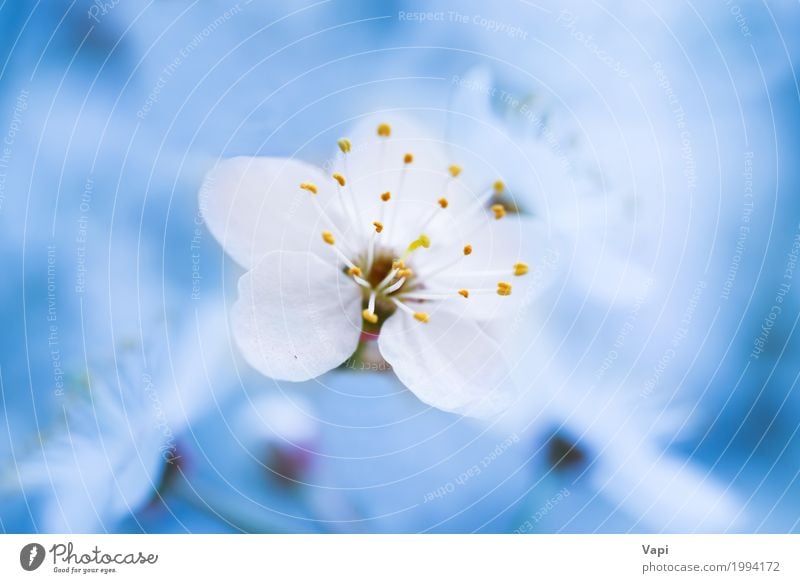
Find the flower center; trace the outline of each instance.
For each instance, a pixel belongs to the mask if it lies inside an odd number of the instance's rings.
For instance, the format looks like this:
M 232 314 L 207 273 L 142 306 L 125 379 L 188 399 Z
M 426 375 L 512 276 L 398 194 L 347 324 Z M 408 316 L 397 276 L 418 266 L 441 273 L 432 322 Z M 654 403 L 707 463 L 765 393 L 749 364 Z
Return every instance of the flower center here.
M 373 288 L 377 287 L 390 273 L 393 268 L 393 264 L 397 255 L 390 250 L 386 249 L 380 249 L 377 252 L 372 264 L 371 268 L 364 278 Z
M 441 288 L 424 284 L 436 278 L 446 280 L 448 271 L 472 255 L 474 247 L 467 241 L 448 251 L 450 259 L 437 265 L 425 265 L 428 255 L 421 251 L 431 247 L 432 240 L 425 232 L 451 206 L 447 197 L 451 182 L 457 180 L 463 169 L 454 163 L 443 170 L 445 181 L 442 190 L 444 194 L 431 201 L 430 210 L 420 223 L 422 233 L 401 253 L 379 243 L 394 224 L 394 204 L 403 197 L 402 187 L 407 169 L 414 162 L 414 154 L 406 153 L 402 159 L 400 181 L 397 192 L 383 192 L 375 194 L 381 201 L 379 216 L 370 222 L 361 217 L 358 198 L 346 181 L 348 155 L 352 147 L 351 141 L 343 137 L 338 142 L 344 161 L 344 174 L 336 173 L 331 176 L 338 191 L 337 202 L 342 215 L 350 224 L 347 233 L 355 233 L 356 243 L 349 241 L 338 231 L 323 230 L 321 239 L 333 249 L 339 262 L 343 265 L 342 272 L 362 288 L 364 332 L 377 334 L 383 321 L 399 309 L 419 322 L 426 323 L 431 319 L 428 312 L 421 310 L 425 304 L 458 298 L 467 299 L 473 294 L 489 293 L 504 296 L 511 295 L 512 285 L 502 279 L 492 288 L 449 287 Z M 506 187 L 498 180 L 463 212 L 468 218 L 480 212 L 479 229 L 489 221 L 502 219 L 506 215 L 507 207 L 499 201 Z M 464 279 L 463 285 L 478 278 L 522 276 L 528 272 L 528 264 L 517 261 L 511 268 L 470 272 L 459 270 L 458 277 Z M 317 200 L 318 187 L 310 182 L 302 182 L 299 187 L 311 194 L 322 219 L 334 229 L 335 223 Z M 387 124 L 379 124 L 377 133 L 381 140 L 391 139 L 391 127 Z M 421 273 L 416 272 L 406 263 L 413 254 Z

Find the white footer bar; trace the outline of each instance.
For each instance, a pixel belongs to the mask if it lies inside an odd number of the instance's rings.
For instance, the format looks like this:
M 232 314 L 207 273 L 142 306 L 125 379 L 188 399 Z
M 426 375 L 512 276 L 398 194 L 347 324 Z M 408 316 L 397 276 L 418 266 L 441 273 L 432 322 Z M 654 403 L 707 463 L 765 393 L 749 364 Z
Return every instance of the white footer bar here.
M 546 582 L 639 581 L 800 582 L 800 535 L 358 535 L 4 535 L 0 537 L 0 581 L 182 581 L 189 577 L 202 581 L 213 581 L 224 578 L 226 582 L 304 581 L 393 582 L 414 583 L 432 581 L 527 581 Z

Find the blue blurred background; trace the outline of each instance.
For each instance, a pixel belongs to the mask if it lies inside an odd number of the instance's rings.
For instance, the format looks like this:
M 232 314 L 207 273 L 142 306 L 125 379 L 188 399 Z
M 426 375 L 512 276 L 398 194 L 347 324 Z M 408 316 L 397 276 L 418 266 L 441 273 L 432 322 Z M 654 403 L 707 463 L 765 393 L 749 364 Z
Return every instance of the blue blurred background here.
M 800 532 L 800 280 L 800 169 L 800 87 L 796 71 L 800 9 L 795 2 L 631 3 L 355 1 L 295 2 L 154 0 L 28 1 L 0 3 L 0 396 L 0 531 L 21 532 Z M 371 112 L 399 109 L 479 150 L 481 133 L 459 132 L 476 103 L 482 103 L 511 143 L 554 141 L 574 168 L 623 209 L 570 249 L 567 272 L 539 302 L 526 325 L 537 340 L 520 360 L 526 399 L 501 419 L 481 423 L 425 407 L 387 372 L 340 369 L 301 385 L 271 382 L 246 366 L 228 337 L 227 313 L 240 272 L 206 231 L 197 210 L 197 191 L 205 171 L 220 157 L 243 155 L 295 156 L 322 164 L 350 123 Z M 614 260 L 637 268 L 647 283 L 625 294 L 595 293 L 616 275 Z M 527 103 L 543 123 L 531 128 L 520 108 L 502 95 Z M 599 239 L 610 252 L 587 259 Z M 487 100 L 476 79 L 498 89 Z M 498 164 L 512 165 L 506 152 L 494 152 Z

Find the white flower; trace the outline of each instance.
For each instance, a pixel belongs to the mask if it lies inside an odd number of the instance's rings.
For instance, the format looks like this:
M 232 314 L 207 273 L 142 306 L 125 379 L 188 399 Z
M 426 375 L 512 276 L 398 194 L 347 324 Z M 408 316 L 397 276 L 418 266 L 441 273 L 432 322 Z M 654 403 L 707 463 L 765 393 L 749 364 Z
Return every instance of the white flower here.
M 592 157 L 574 143 L 579 139 L 564 132 L 569 120 L 553 123 L 564 116 L 563 109 L 546 107 L 533 98 L 501 91 L 488 68 L 476 67 L 460 78 L 450 104 L 448 136 L 454 150 L 464 152 L 468 164 L 476 169 L 475 175 L 487 181 L 492 174 L 501 174 L 510 192 L 548 225 L 558 240 L 570 287 L 587 297 L 605 305 L 618 301 L 629 302 L 641 294 L 649 275 L 638 264 L 637 250 L 645 245 L 646 236 L 636 237 L 637 228 L 644 232 L 653 227 L 643 219 L 647 205 L 637 200 L 631 192 L 614 186 L 620 176 L 606 177 L 606 168 L 600 166 L 595 151 L 597 144 L 589 143 Z
M 329 172 L 295 159 L 240 157 L 222 161 L 210 171 L 200 192 L 200 205 L 208 227 L 232 258 L 248 271 L 238 282 L 239 297 L 232 309 L 232 330 L 245 359 L 268 378 L 303 382 L 338 366 L 353 354 L 361 340 L 378 337 L 379 350 L 401 381 L 425 402 L 441 409 L 476 416 L 490 415 L 507 407 L 516 398 L 501 345 L 517 325 L 511 308 L 515 301 L 530 302 L 538 281 L 538 263 L 548 252 L 541 225 L 496 203 L 498 192 L 503 190 L 502 176 L 477 189 L 468 189 L 462 175 L 470 172 L 446 158 L 444 146 L 407 120 L 362 122 L 347 140 L 343 138 Z
M 94 532 L 111 529 L 124 517 L 138 510 L 155 494 L 166 464 L 177 460 L 173 444 L 165 438 L 164 423 L 147 394 L 148 378 L 128 378 L 130 359 L 123 357 L 117 363 L 118 369 L 92 378 L 85 387 L 85 393 L 64 408 L 64 426 L 41 436 L 41 444 L 16 461 L 13 468 L 6 468 L 0 487 L 5 493 L 32 501 L 32 515 L 36 529 L 46 532 Z
M 181 434 L 212 404 L 223 398 L 226 384 L 216 371 L 222 367 L 219 362 L 229 350 L 227 338 L 219 333 L 218 308 L 209 313 L 204 302 L 185 324 L 162 329 L 162 322 L 145 319 L 141 325 L 147 331 L 145 343 L 126 335 L 110 356 L 93 359 L 93 363 L 83 374 L 84 380 L 68 381 L 64 396 L 59 397 L 57 414 L 64 421 L 41 429 L 30 446 L 13 451 L 8 463 L 0 465 L 0 504 L 25 506 L 34 529 L 46 532 L 94 532 L 112 529 L 133 516 L 157 496 L 164 494 L 165 469 L 185 470 Z M 167 344 L 159 340 L 163 333 L 171 341 Z

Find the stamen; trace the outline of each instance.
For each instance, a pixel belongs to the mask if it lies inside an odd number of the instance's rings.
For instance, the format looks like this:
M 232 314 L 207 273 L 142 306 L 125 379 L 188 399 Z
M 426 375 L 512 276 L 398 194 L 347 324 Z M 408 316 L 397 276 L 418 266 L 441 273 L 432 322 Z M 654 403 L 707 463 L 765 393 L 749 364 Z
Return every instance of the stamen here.
M 371 288 L 371 285 L 361 277 L 361 269 L 354 264 L 335 244 L 335 241 L 333 235 L 330 231 L 322 231 L 322 237 L 325 242 L 330 245 L 338 257 L 348 268 L 348 274 L 361 286 L 367 288 Z
M 505 189 L 505 185 L 503 181 L 501 180 L 496 180 L 493 185 L 493 187 L 495 194 L 501 194 Z
M 379 291 L 384 287 L 390 283 L 398 273 L 401 270 L 397 268 L 393 268 L 375 288 Z
M 360 277 L 354 275 L 353 277 L 354 281 L 361 286 L 366 288 L 370 290 L 371 286 L 367 281 Z
M 528 264 L 520 262 L 513 265 L 512 269 L 487 270 L 479 271 L 462 271 L 452 275 L 459 278 L 480 277 L 484 278 L 489 277 L 520 276 L 526 275 L 529 271 L 529 267 Z M 426 273 L 426 277 L 430 277 L 430 275 Z
M 348 211 L 353 228 L 357 230 L 360 216 L 359 207 L 357 203 L 357 196 L 354 185 L 352 183 L 349 187 L 350 196 L 346 197 L 349 203 L 348 207 Z M 348 154 L 351 150 L 352 145 L 349 139 L 343 138 L 337 142 L 343 155 L 344 174 L 350 175 L 349 171 Z M 334 179 L 340 184 L 337 188 L 343 188 L 344 184 L 334 175 Z M 359 239 L 363 240 L 363 234 L 359 234 Z M 339 175 L 343 182 L 345 177 Z M 340 195 L 344 194 L 340 190 Z
M 369 239 L 367 254 L 367 262 L 366 269 L 367 273 L 370 273 L 372 268 L 375 252 L 375 247 L 377 235 L 380 231 L 376 228 L 376 231 L 373 232 Z
M 495 204 L 490 207 L 490 209 L 494 214 L 494 219 L 498 220 L 502 218 L 506 215 L 506 211 L 505 207 L 501 204 Z
M 347 182 L 344 176 L 338 173 L 332 175 L 337 184 L 337 198 L 339 206 L 343 215 L 349 218 L 351 228 L 355 229 L 358 224 L 358 216 L 357 211 L 351 197 L 346 196 L 342 189 L 346 186 Z M 357 238 L 362 238 L 357 234 Z
M 380 123 L 377 128 L 377 132 L 378 136 L 383 137 L 390 137 L 391 133 L 391 126 L 387 123 Z
M 499 180 L 494 183 L 493 188 L 488 189 L 479 195 L 466 210 L 462 212 L 463 216 L 470 216 L 478 212 L 483 210 L 486 205 L 492 198 L 494 196 L 500 195 L 505 187 L 505 185 Z M 499 191 L 498 187 L 502 187 Z
M 444 197 L 437 200 L 438 206 L 433 209 L 422 222 L 421 226 L 421 230 L 423 231 L 427 230 L 430 225 L 437 217 L 442 210 L 446 209 L 449 203 Z
M 395 298 L 388 298 L 393 301 L 397 307 L 409 315 L 421 322 L 426 323 L 429 321 L 429 315 L 425 312 L 416 312 L 408 306 L 402 302 Z
M 436 290 L 413 291 L 402 294 L 403 299 L 431 301 L 454 299 L 460 296 L 464 298 L 468 298 L 472 295 L 496 294 L 506 296 L 511 295 L 511 287 L 501 287 L 499 283 L 497 288 L 485 288 L 470 290 L 466 289 Z
M 507 296 L 511 295 L 512 287 L 509 283 L 500 281 L 502 282 L 498 282 L 496 291 L 498 295 Z
M 379 291 L 390 283 L 398 274 L 403 280 L 412 275 L 412 270 L 407 268 L 406 267 L 403 259 L 398 259 L 392 262 L 392 269 L 375 288 Z M 396 289 L 395 286 L 400 287 L 396 284 L 392 284 L 392 288 Z
M 405 283 L 406 279 L 404 276 L 400 279 L 390 286 L 383 291 L 384 295 L 388 295 L 399 289 Z
M 374 324 L 378 323 L 378 316 L 375 314 L 376 292 L 373 290 L 370 294 L 368 305 L 368 307 L 362 311 L 362 317 L 368 322 Z
M 457 164 L 451 164 L 448 169 L 449 176 L 446 177 L 443 187 L 444 196 L 445 200 L 448 195 L 449 195 L 450 183 L 460 175 L 462 171 L 462 167 Z
M 407 168 L 413 160 L 413 155 L 410 153 L 406 153 L 404 157 L 404 164 L 401 169 L 396 190 L 396 199 L 399 200 L 402 194 L 407 172 Z M 387 219 L 390 235 L 395 232 L 394 228 L 397 212 L 397 205 L 395 205 L 389 209 L 389 215 Z
M 375 225 L 378 233 L 380 233 L 383 229 L 383 224 L 385 220 L 386 211 L 385 210 L 385 205 L 381 205 L 378 222 L 380 225 L 379 229 L 375 221 L 372 225 Z M 381 200 L 385 203 L 391 199 L 391 192 L 387 191 L 380 195 Z
M 375 228 L 376 233 L 380 233 L 384 230 L 384 226 L 381 222 L 377 221 L 373 221 L 372 225 L 373 224 Z
M 470 291 L 466 290 L 448 290 L 446 291 L 432 291 L 410 292 L 401 295 L 405 299 L 431 301 L 454 299 L 459 296 L 468 297 Z M 467 295 L 462 294 L 466 291 Z M 495 290 L 488 290 L 493 292 Z
M 344 245 L 348 252 L 352 252 L 353 248 L 336 226 L 336 224 L 327 212 L 316 196 L 318 189 L 314 183 L 308 182 L 304 182 L 300 184 L 300 188 L 309 192 L 312 193 L 312 201 L 317 211 L 325 223 L 330 224 L 336 232 L 337 236 L 341 236 L 343 240 Z M 327 231 L 331 236 L 331 240 L 333 240 L 333 233 Z M 332 242 L 328 244 L 333 244 Z
M 317 194 L 318 190 L 317 186 L 313 183 L 309 182 L 303 182 L 298 186 L 302 189 L 310 192 L 313 194 Z
M 451 260 L 420 275 L 420 279 L 427 279 L 435 276 L 449 269 L 462 261 L 464 257 L 469 255 L 474 251 L 470 244 L 464 246 L 463 251 L 463 255 L 459 255 Z M 506 272 L 502 272 L 500 275 L 506 274 Z

